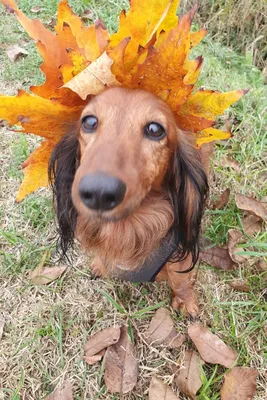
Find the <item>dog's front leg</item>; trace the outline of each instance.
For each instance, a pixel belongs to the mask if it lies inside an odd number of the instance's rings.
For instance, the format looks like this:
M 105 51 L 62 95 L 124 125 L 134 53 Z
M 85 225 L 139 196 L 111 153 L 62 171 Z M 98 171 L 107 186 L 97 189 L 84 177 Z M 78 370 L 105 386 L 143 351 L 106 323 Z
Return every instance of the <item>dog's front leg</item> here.
M 190 268 L 191 264 L 191 257 L 187 257 L 184 261 L 175 263 L 167 263 L 162 270 L 156 277 L 156 281 L 168 280 L 172 290 L 172 307 L 176 310 L 181 310 L 187 315 L 191 315 L 192 317 L 196 317 L 199 311 L 198 304 L 194 291 L 194 284 L 196 280 L 197 276 L 197 272 L 195 270 L 188 272 L 183 273 L 179 273 L 180 271 L 184 271 Z
M 99 256 L 95 256 L 92 262 L 91 263 L 90 267 L 93 274 L 94 275 L 97 277 L 107 277 L 107 272 L 106 268 L 104 264 L 100 258 Z

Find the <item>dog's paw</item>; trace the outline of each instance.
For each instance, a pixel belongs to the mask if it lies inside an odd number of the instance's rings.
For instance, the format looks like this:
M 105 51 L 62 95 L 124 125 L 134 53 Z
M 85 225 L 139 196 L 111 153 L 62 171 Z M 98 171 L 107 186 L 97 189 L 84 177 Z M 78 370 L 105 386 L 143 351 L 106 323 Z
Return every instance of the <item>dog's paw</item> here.
M 99 257 L 95 257 L 92 262 L 90 266 L 91 271 L 94 276 L 96 277 L 100 277 L 105 275 L 105 267 L 103 263 Z
M 190 316 L 194 318 L 198 317 L 199 311 L 198 303 L 195 297 L 192 298 L 187 301 L 183 300 L 176 295 L 175 294 L 172 298 L 172 308 L 177 311 L 181 311 L 185 316 L 191 315 Z

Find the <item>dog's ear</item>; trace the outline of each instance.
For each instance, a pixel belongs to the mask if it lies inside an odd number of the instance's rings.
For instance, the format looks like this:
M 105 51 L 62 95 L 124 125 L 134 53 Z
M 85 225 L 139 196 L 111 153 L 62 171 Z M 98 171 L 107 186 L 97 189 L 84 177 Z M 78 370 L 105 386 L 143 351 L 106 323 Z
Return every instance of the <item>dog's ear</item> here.
M 199 245 L 198 241 L 199 237 L 201 221 L 204 210 L 208 188 L 207 177 L 202 164 L 199 150 L 198 150 L 186 140 L 183 138 L 172 157 L 170 167 L 166 177 L 166 184 L 171 200 L 174 212 L 174 220 L 173 231 L 175 242 L 177 246 L 177 250 L 172 257 L 172 261 L 182 261 L 186 256 L 191 255 L 193 266 L 198 259 L 199 249 Z
M 75 173 L 80 163 L 80 150 L 78 138 L 73 134 L 68 134 L 59 141 L 55 147 L 50 159 L 48 171 L 49 180 L 53 190 L 54 199 L 59 229 L 59 248 L 63 257 L 67 256 L 67 252 L 73 245 L 75 227 L 76 225 L 77 213 L 73 205 L 71 194 L 72 183 L 73 183 Z

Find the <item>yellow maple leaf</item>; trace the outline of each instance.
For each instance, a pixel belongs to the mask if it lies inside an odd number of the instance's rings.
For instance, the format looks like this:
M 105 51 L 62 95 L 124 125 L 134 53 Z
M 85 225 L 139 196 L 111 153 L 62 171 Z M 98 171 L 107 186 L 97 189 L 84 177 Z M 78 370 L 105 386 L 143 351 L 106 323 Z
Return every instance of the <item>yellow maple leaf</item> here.
M 215 119 L 217 115 L 221 115 L 229 106 L 241 98 L 246 92 L 246 90 L 239 90 L 226 93 L 220 93 L 215 91 L 209 90 L 205 90 L 201 89 L 196 92 L 189 97 L 185 103 L 181 106 L 180 111 L 180 115 L 186 115 L 191 114 L 195 116 L 200 117 L 211 119 Z
M 157 32 L 163 30 L 167 31 L 173 28 L 177 22 L 176 11 L 180 0 L 152 0 L 148 2 L 144 2 L 143 0 L 131 0 L 131 6 L 129 12 L 127 13 L 123 10 L 120 15 L 120 22 L 118 32 L 111 36 L 109 48 L 113 48 L 121 42 L 124 38 L 129 37 L 131 39 L 127 48 L 125 56 L 125 61 L 130 61 L 134 58 L 138 51 L 139 46 L 146 47 L 146 46 Z
M 16 197 L 16 201 L 19 202 L 29 194 L 41 187 L 44 187 L 48 185 L 48 179 L 47 168 L 51 154 L 57 142 L 50 140 L 44 140 L 41 144 L 28 158 L 23 164 L 24 172 L 24 178 Z
M 45 139 L 24 163 L 24 179 L 17 196 L 17 201 L 21 201 L 27 194 L 48 183 L 47 165 L 54 147 L 63 135 L 74 130 L 83 108 L 91 94 L 97 94 L 111 86 L 120 86 L 132 89 L 141 88 L 149 91 L 166 101 L 174 113 L 178 125 L 181 129 L 196 133 L 198 146 L 216 140 L 222 140 L 230 137 L 230 133 L 215 129 L 216 117 L 220 115 L 247 91 L 241 90 L 225 93 L 207 90 L 195 90 L 195 84 L 200 74 L 203 60 L 202 55 L 193 60 L 189 58 L 190 49 L 198 44 L 207 33 L 204 29 L 191 33 L 190 28 L 196 7 L 178 20 L 176 12 L 180 0 L 152 0 L 148 2 L 141 0 L 131 0 L 129 12 L 121 12 L 118 32 L 110 36 L 103 22 L 99 20 L 91 26 L 85 26 L 80 18 L 74 14 L 67 1 L 63 0 L 59 3 L 55 33 L 45 28 L 38 19 L 31 20 L 19 10 L 14 0 L 1 0 L 4 5 L 15 14 L 18 20 L 34 41 L 43 60 L 41 67 L 46 79 L 42 85 L 30 87 L 32 95 L 20 90 L 17 96 L 0 96 L 0 118 L 6 119 L 10 126 L 17 126 L 20 132 L 37 134 Z

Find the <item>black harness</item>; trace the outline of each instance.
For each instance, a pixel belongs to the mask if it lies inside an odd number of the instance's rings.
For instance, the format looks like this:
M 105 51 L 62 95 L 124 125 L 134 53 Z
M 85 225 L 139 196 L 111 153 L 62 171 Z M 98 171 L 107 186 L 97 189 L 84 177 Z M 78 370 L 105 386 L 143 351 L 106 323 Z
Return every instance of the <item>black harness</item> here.
M 122 265 L 116 266 L 112 268 L 112 277 L 127 281 L 136 282 L 152 282 L 176 250 L 177 246 L 173 237 L 173 235 L 170 231 L 165 238 L 161 242 L 159 248 L 154 251 L 151 255 L 146 258 L 141 266 L 135 270 L 132 270 L 126 266 Z M 194 263 L 190 268 L 184 271 L 175 271 L 178 273 L 185 273 L 190 272 L 194 267 Z

